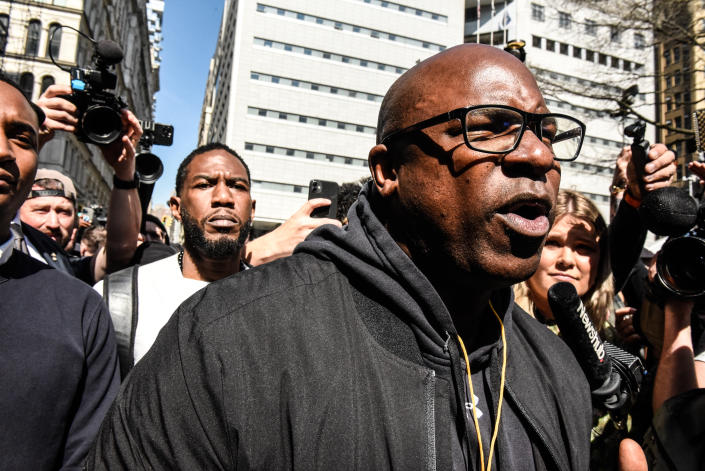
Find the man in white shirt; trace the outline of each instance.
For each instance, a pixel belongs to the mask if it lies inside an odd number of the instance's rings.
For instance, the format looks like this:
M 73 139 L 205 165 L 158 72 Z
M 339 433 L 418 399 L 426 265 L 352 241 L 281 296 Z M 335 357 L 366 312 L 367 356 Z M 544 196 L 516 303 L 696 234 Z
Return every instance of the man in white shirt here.
M 329 200 L 317 199 L 309 201 L 286 222 L 273 232 L 247 243 L 255 210 L 255 202 L 250 195 L 250 174 L 247 165 L 235 151 L 222 144 L 214 143 L 199 147 L 186 157 L 177 171 L 175 193 L 170 200 L 172 215 L 183 224 L 184 232 L 184 251 L 138 268 L 132 267 L 106 277 L 105 281 L 96 285 L 95 289 L 103 294 L 110 310 L 117 333 L 121 370 L 124 377 L 131 367 L 146 354 L 163 326 L 182 302 L 209 283 L 232 275 L 253 265 L 259 265 L 291 253 L 296 244 L 305 238 L 314 228 L 324 224 L 341 225 L 337 220 L 309 217 L 313 209 L 331 204 Z

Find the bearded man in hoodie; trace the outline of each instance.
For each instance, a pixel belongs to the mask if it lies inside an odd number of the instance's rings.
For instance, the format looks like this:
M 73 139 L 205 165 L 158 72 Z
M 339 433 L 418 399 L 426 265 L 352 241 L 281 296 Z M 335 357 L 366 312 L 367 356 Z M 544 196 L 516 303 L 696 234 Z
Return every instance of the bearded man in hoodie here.
M 585 133 L 582 124 L 567 116 L 569 148 L 552 149 L 557 117 L 549 114 L 532 74 L 513 56 L 489 46 L 462 44 L 419 63 L 394 82 L 381 105 L 376 144 L 368 154 L 372 177 L 349 212 L 347 227 L 322 226 L 300 245 L 292 256 L 212 284 L 186 301 L 163 329 L 154 346 L 134 370 L 105 423 L 88 463 L 90 468 L 271 469 L 471 469 L 534 469 L 585 470 L 588 466 L 590 421 L 590 389 L 570 351 L 558 338 L 514 305 L 510 285 L 528 278 L 537 268 L 543 241 L 551 225 L 560 179 L 559 158 L 575 158 Z

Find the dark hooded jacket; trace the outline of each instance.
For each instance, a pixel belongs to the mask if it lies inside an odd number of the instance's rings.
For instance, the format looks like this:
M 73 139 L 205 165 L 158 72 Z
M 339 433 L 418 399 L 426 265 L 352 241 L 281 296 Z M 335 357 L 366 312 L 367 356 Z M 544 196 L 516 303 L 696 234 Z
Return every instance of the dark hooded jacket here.
M 463 413 L 465 400 L 463 368 L 451 316 L 431 284 L 391 238 L 369 204 L 367 187 L 349 213 L 349 224 L 343 229 L 325 225 L 313 233 L 291 256 L 213 283 L 186 301 L 162 330 L 154 346 L 132 371 L 102 428 L 88 462 L 88 469 L 411 469 L 448 470 L 459 465 L 452 452 L 454 440 L 473 453 L 468 441 L 472 429 Z M 591 399 L 587 382 L 564 342 L 513 304 L 509 288 L 492 296 L 506 328 L 508 358 L 504 401 L 516 423 L 526 431 L 529 459 L 537 469 L 584 470 L 588 469 Z M 487 357 L 490 400 L 496 407 L 502 342 L 490 340 Z M 512 469 L 505 459 L 514 444 L 500 436 L 495 454 L 499 469 Z

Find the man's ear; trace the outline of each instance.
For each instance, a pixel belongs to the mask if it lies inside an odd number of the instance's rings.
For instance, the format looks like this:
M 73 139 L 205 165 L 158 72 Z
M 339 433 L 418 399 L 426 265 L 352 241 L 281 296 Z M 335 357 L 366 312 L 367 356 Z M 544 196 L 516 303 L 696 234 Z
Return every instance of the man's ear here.
M 252 200 L 251 207 L 251 214 L 250 219 L 253 220 L 255 216 L 255 214 L 256 200 Z
M 172 215 L 176 220 L 181 221 L 180 208 L 180 198 L 177 196 L 171 196 L 169 201 L 169 205 L 171 210 Z
M 397 179 L 397 170 L 394 165 L 394 159 L 385 144 L 377 144 L 370 150 L 368 160 L 373 182 L 382 197 L 388 197 L 397 191 L 398 180 Z

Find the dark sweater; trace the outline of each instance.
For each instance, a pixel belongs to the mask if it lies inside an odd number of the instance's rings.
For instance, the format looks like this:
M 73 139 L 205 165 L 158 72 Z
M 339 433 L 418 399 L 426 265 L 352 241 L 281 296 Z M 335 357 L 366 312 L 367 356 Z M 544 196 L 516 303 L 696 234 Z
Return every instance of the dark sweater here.
M 455 331 L 446 308 L 429 282 L 394 242 L 374 214 L 363 193 L 351 212 L 346 230 L 324 225 L 299 247 L 295 255 L 213 283 L 185 302 L 162 330 L 154 346 L 132 372 L 104 424 L 88 461 L 89 469 L 352 469 L 451 469 L 455 465 L 454 441 L 474 455 L 476 447 L 468 446 L 470 428 L 465 418 L 465 391 Z M 587 383 L 565 343 L 512 304 L 509 288 L 492 297 L 506 327 L 509 358 L 504 406 L 510 409 L 498 443 L 497 469 L 517 469 L 512 440 L 518 426 L 527 439 L 525 451 L 538 469 L 587 470 L 590 422 L 590 397 Z M 500 342 L 491 337 L 487 351 L 488 399 L 496 410 L 501 362 Z M 472 468 L 476 457 L 470 455 L 468 467 Z
M 0 267 L 0 468 L 18 470 L 79 469 L 106 413 L 119 388 L 119 375 L 113 331 L 108 312 L 99 295 L 83 282 L 49 267 L 15 250 L 8 262 Z

